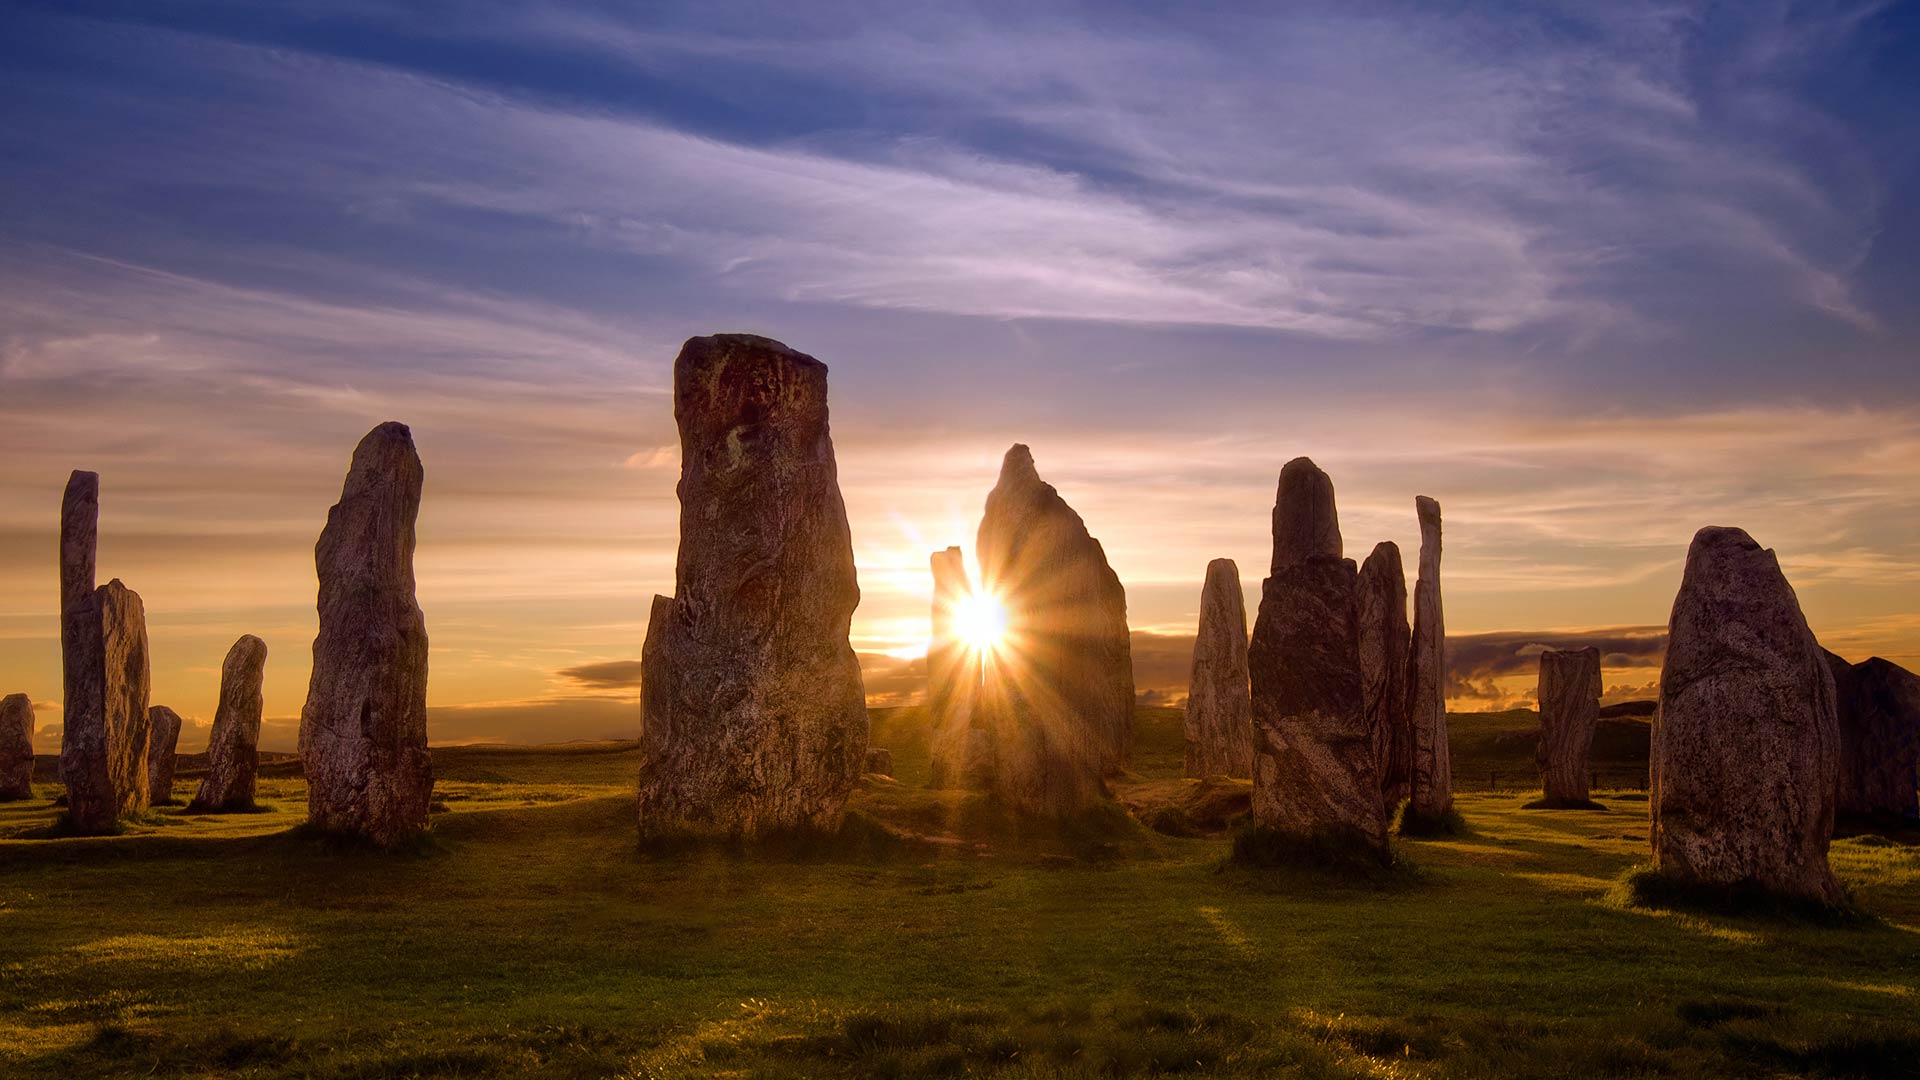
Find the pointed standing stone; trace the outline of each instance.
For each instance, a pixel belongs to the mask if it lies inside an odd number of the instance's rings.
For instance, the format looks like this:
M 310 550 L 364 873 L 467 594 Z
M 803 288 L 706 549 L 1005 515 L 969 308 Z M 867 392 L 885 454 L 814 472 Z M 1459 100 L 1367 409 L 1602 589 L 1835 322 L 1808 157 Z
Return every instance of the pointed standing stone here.
M 0 802 L 30 799 L 32 795 L 34 712 L 30 697 L 25 694 L 14 694 L 0 700 Z
M 149 708 L 149 735 L 148 754 L 149 800 L 151 805 L 173 805 L 172 791 L 176 762 L 177 745 L 182 726 L 182 718 L 168 706 L 156 705 Z
M 63 668 L 62 735 L 60 770 L 69 805 L 69 822 L 76 832 L 89 833 L 111 832 L 120 805 L 112 789 L 108 765 L 109 751 L 104 715 L 106 693 L 101 620 L 95 585 L 99 479 L 96 473 L 77 470 L 71 474 L 63 496 L 59 558 Z
M 116 579 L 96 589 L 96 603 L 100 611 L 105 692 L 103 713 L 109 787 L 117 804 L 113 813 L 101 820 L 110 821 L 146 810 L 149 806 L 150 668 L 148 639 L 142 599 Z M 74 805 L 70 794 L 70 813 Z
M 1252 775 L 1252 713 L 1248 659 L 1248 634 L 1243 593 L 1236 563 L 1222 557 L 1208 563 L 1202 595 L 1185 712 L 1185 776 L 1197 778 L 1220 775 L 1246 779 Z
M 1536 755 L 1543 786 L 1543 803 L 1550 808 L 1594 808 L 1590 795 L 1590 756 L 1602 688 L 1601 655 L 1597 648 L 1585 647 L 1566 650 L 1547 650 L 1541 653 L 1537 694 L 1540 724 Z
M 1750 888 L 1831 905 L 1844 900 L 1827 860 L 1840 753 L 1837 707 L 1832 673 L 1774 556 L 1737 528 L 1708 527 L 1694 537 L 1672 613 L 1651 745 L 1653 866 L 1656 873 L 1682 883 L 1722 889 Z
M 972 594 L 960 547 L 950 547 L 929 557 L 934 586 L 931 614 L 931 638 L 927 655 L 928 685 L 927 699 L 931 734 L 931 788 L 985 788 L 990 782 L 992 764 L 990 734 L 976 725 L 975 700 L 979 691 L 980 660 L 971 643 L 965 640 L 956 625 L 957 612 Z
M 231 648 L 223 664 L 219 700 L 209 741 L 207 773 L 188 809 L 200 813 L 252 810 L 255 806 L 258 744 L 264 709 L 263 685 L 267 646 L 261 638 L 244 634 Z
M 1123 768 L 1132 751 L 1134 694 L 1124 588 L 1078 514 L 1038 474 L 1029 448 L 1016 443 L 1005 455 L 998 481 L 988 496 L 976 544 L 984 591 L 1000 600 L 1007 614 L 1006 646 L 986 659 L 980 708 L 985 709 L 995 758 L 992 789 L 1005 803 L 1022 812 L 1044 816 L 1070 814 L 1106 798 L 1105 775 Z
M 390 421 L 373 429 L 356 447 L 339 502 L 332 507 L 316 548 L 319 630 L 315 640 L 309 691 L 301 716 L 300 748 L 309 790 L 309 821 L 318 830 L 390 846 L 427 827 L 433 780 L 427 737 L 428 637 L 416 598 L 413 560 L 424 473 L 408 427 Z
M 1385 861 L 1388 857 L 1387 827 L 1373 735 L 1365 710 L 1359 646 L 1357 572 L 1353 562 L 1342 557 L 1330 479 L 1307 458 L 1291 460 L 1282 472 L 1274 516 L 1273 574 L 1266 580 L 1249 652 L 1254 740 L 1253 811 L 1256 824 L 1307 850 L 1363 861 Z
M 675 415 L 681 439 L 680 529 L 675 596 L 664 613 L 657 601 L 643 655 L 643 754 L 638 797 L 639 829 L 646 837 L 684 834 L 750 837 L 794 829 L 832 829 L 840 824 L 846 798 L 864 769 L 868 730 L 863 681 L 847 632 L 860 595 L 829 429 L 827 366 L 763 336 L 731 334 L 689 339 L 674 364 Z
M 1825 655 L 1836 682 L 1840 739 L 1840 763 L 1837 814 L 1848 819 L 1892 822 L 1920 820 L 1920 676 L 1878 657 L 1852 665 L 1829 651 Z
M 1438 502 L 1422 495 L 1415 500 L 1421 532 L 1420 566 L 1415 591 L 1411 665 L 1408 681 L 1411 700 L 1409 714 L 1414 737 L 1409 816 L 1427 823 L 1441 823 L 1452 808 L 1451 769 L 1445 702 L 1444 620 L 1440 581 L 1441 543 L 1441 511 Z
M 1407 596 L 1400 550 L 1390 540 L 1377 544 L 1360 569 L 1358 577 L 1359 652 L 1363 679 L 1363 698 L 1380 771 L 1383 805 L 1389 817 L 1410 794 L 1414 736 L 1409 709 L 1408 677 L 1411 653 L 1411 630 L 1407 613 Z

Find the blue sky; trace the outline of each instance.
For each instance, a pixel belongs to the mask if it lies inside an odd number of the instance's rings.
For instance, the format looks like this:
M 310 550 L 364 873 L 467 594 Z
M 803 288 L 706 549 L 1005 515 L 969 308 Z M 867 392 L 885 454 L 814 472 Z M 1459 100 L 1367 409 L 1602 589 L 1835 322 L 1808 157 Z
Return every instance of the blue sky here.
M 1351 549 L 1412 537 L 1412 494 L 1435 494 L 1450 511 L 1450 627 L 1467 632 L 1637 627 L 1663 622 L 1688 535 L 1702 523 L 1743 524 L 1782 554 L 1823 639 L 1920 663 L 1920 324 L 1913 301 L 1920 254 L 1920 16 L 1891 4 L 753 5 L 122 3 L 12 4 L 0 19 L 0 543 L 0 677 L 57 700 L 44 546 L 67 468 L 102 469 L 106 547 L 164 629 L 156 680 L 192 714 L 233 635 L 269 637 L 269 711 L 297 711 L 312 620 L 310 546 L 357 434 L 391 416 L 414 424 L 429 468 L 421 567 L 442 707 L 571 702 L 568 669 L 636 656 L 649 593 L 671 588 L 673 431 L 663 394 L 677 343 L 692 334 L 744 329 L 776 336 L 833 367 L 835 430 L 868 600 L 854 630 L 863 649 L 907 652 L 924 613 L 926 551 L 968 538 L 1001 450 L 1018 438 L 1106 543 L 1128 586 L 1135 628 L 1176 632 L 1190 619 L 1208 557 L 1259 567 L 1274 474 L 1290 456 L 1311 453 L 1340 483 Z

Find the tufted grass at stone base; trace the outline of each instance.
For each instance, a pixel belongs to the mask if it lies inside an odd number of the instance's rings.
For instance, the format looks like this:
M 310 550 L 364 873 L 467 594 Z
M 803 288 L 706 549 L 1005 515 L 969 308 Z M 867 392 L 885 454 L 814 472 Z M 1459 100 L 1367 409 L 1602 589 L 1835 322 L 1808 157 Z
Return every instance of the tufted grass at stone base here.
M 1864 834 L 1835 842 L 1832 862 L 1872 924 L 1836 926 L 1743 915 L 1620 906 L 1610 897 L 1622 875 L 1647 858 L 1645 795 L 1596 791 L 1609 813 L 1521 810 L 1539 791 L 1458 795 L 1470 832 L 1393 842 L 1400 869 L 1382 881 L 1229 864 L 1230 833 L 1174 837 L 1110 816 L 1059 831 L 1017 830 L 959 793 L 927 793 L 914 709 L 878 717 L 898 778 L 863 783 L 854 808 L 870 825 L 923 838 L 907 852 L 639 851 L 634 831 L 631 746 L 435 750 L 443 812 L 420 848 L 397 854 L 334 849 L 301 836 L 305 795 L 296 777 L 262 783 L 269 814 L 188 816 L 166 807 L 111 838 L 17 840 L 53 820 L 48 798 L 0 807 L 0 1075 L 28 1079 L 103 1076 L 261 1078 L 546 1077 L 1271 1076 L 1338 1077 L 1920 1076 L 1920 849 L 1911 836 Z M 1204 789 L 1178 777 L 1177 714 L 1143 709 L 1141 768 L 1114 788 L 1144 812 Z

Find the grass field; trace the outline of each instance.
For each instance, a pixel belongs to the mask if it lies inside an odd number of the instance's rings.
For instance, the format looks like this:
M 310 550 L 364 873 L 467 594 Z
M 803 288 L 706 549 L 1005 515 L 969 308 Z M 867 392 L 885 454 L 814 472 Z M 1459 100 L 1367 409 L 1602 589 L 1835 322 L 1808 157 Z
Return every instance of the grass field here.
M 1400 868 L 1372 880 L 1226 867 L 1226 822 L 1245 791 L 1180 781 L 1178 712 L 1144 709 L 1137 774 L 1117 791 L 1137 817 L 1196 836 L 1166 836 L 1117 813 L 1062 832 L 1020 832 L 964 797 L 920 791 L 927 764 L 918 710 L 877 712 L 875 743 L 894 749 L 898 782 L 869 777 L 854 803 L 871 841 L 839 852 L 638 852 L 631 815 L 635 753 L 628 744 L 436 749 L 441 811 L 420 849 L 395 856 L 333 849 L 302 834 L 303 784 L 285 768 L 267 770 L 265 813 L 203 818 L 164 808 L 111 839 L 32 839 L 54 819 L 48 799 L 0 806 L 0 1076 L 158 1076 L 360 1078 L 451 1076 L 649 1077 L 1294 1075 L 1319 1077 L 1920 1076 L 1920 850 L 1909 837 L 1859 836 L 1836 842 L 1833 863 L 1873 921 L 1851 927 L 1635 910 L 1618 900 L 1617 879 L 1646 856 L 1645 793 L 1602 792 L 1606 812 L 1523 811 L 1527 790 L 1470 791 L 1459 799 L 1468 834 L 1399 844 Z M 1497 718 L 1457 722 L 1463 774 L 1502 771 L 1479 748 L 1504 746 Z

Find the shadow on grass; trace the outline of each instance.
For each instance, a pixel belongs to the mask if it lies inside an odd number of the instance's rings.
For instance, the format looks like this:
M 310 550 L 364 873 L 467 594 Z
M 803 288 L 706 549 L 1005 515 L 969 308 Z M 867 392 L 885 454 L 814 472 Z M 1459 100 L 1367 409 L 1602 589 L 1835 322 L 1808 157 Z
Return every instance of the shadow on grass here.
M 1608 894 L 1608 902 L 1619 908 L 1674 911 L 1695 914 L 1756 918 L 1832 927 L 1875 928 L 1885 924 L 1848 900 L 1838 905 L 1784 894 L 1747 881 L 1729 886 L 1681 881 L 1644 865 L 1624 871 Z
M 1383 858 L 1361 839 L 1328 837 L 1300 837 L 1248 824 L 1234 832 L 1230 853 L 1215 871 L 1264 892 L 1303 890 L 1323 891 L 1330 887 L 1372 891 L 1395 891 L 1419 884 L 1424 880 L 1416 865 L 1391 847 Z
M 1474 835 L 1473 831 L 1454 807 L 1437 816 L 1427 815 L 1415 811 L 1410 801 L 1402 804 L 1391 831 L 1402 837 L 1418 839 L 1429 838 L 1461 837 Z
M 1542 798 L 1522 804 L 1520 810 L 1556 810 L 1610 812 L 1609 808 L 1591 799 L 1579 800 Z
M 1063 818 L 1033 818 L 1018 814 L 984 797 L 971 796 L 947 808 L 939 823 L 944 832 L 933 836 L 915 830 L 925 822 L 911 815 L 902 815 L 909 825 L 896 824 L 865 810 L 848 809 L 838 829 L 795 829 L 749 838 L 687 830 L 640 835 L 638 850 L 647 858 L 673 858 L 710 851 L 736 858 L 797 862 L 884 862 L 907 858 L 923 859 L 945 855 L 981 856 L 992 852 L 1035 857 L 1048 865 L 1101 864 L 1154 853 L 1153 842 L 1146 829 L 1117 805 L 1105 804 Z

